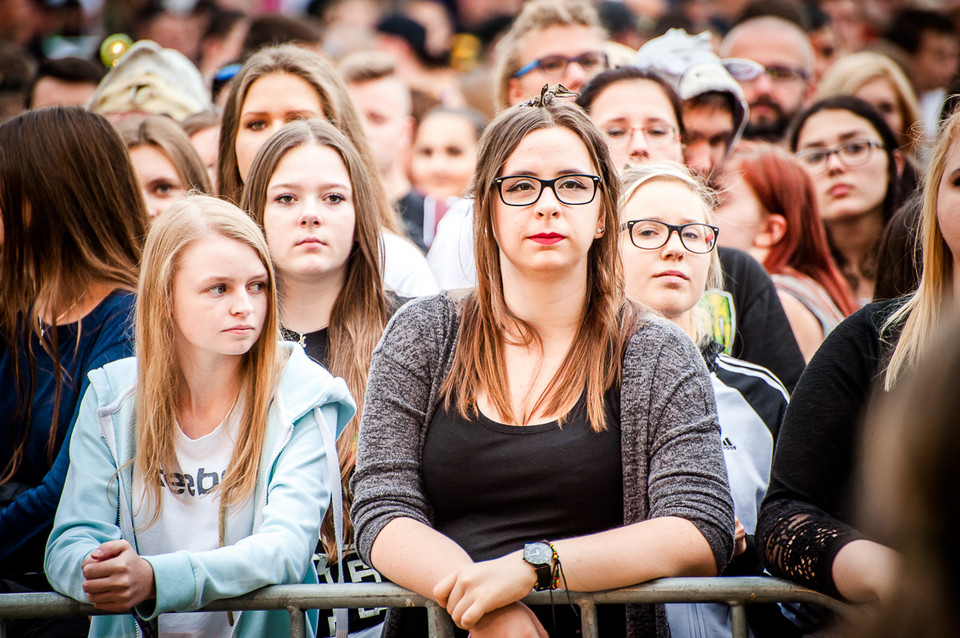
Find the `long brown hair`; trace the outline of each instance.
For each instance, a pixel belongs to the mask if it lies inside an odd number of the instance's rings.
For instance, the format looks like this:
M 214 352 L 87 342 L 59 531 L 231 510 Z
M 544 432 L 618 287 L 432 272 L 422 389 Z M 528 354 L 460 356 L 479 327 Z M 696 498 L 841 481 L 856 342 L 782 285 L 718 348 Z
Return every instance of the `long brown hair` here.
M 267 271 L 267 310 L 260 336 L 243 358 L 240 374 L 240 394 L 244 411 L 240 418 L 240 428 L 228 468 L 219 486 L 222 506 L 241 505 L 252 496 L 261 467 L 262 448 L 268 421 L 268 409 L 279 375 L 281 364 L 278 346 L 279 330 L 275 277 L 265 240 L 259 227 L 236 206 L 211 196 L 193 195 L 175 203 L 152 222 L 144 251 L 141 275 L 137 289 L 136 320 L 137 389 L 136 398 L 137 444 L 134 467 L 144 486 L 144 506 L 152 510 L 147 527 L 159 518 L 162 484 L 154 478 L 161 472 L 169 473 L 177 467 L 175 442 L 178 390 L 183 383 L 182 370 L 176 355 L 173 298 L 173 284 L 184 254 L 194 241 L 206 236 L 219 235 L 246 245 L 256 252 Z
M 8 444 L 14 448 L 10 461 L 3 469 L 0 484 L 11 479 L 20 467 L 29 430 L 36 376 L 32 336 L 36 336 L 54 362 L 55 393 L 52 399 L 53 413 L 48 443 L 48 460 L 52 460 L 57 434 L 63 372 L 54 316 L 52 329 L 42 333 L 35 318 L 38 299 L 51 303 L 76 303 L 92 282 L 108 282 L 122 289 L 135 290 L 141 249 L 148 219 L 136 177 L 120 138 L 106 119 L 77 107 L 52 107 L 24 113 L 0 125 L 0 210 L 2 214 L 3 247 L 0 253 L 0 332 L 15 362 L 25 350 L 28 367 L 25 375 L 16 367 L 17 410 L 10 421 L 19 425 Z
M 319 98 L 324 118 L 345 134 L 357 149 L 370 177 L 372 191 L 378 202 L 377 211 L 381 216 L 381 225 L 387 230 L 402 235 L 402 228 L 379 177 L 378 168 L 355 106 L 343 81 L 335 69 L 320 54 L 291 44 L 262 49 L 249 58 L 233 80 L 225 106 L 222 120 L 217 171 L 219 196 L 234 202 L 240 201 L 244 181 L 240 174 L 236 153 L 236 141 L 243 105 L 252 83 L 263 77 L 275 73 L 288 73 L 301 78 L 315 89 Z
M 600 198 L 606 232 L 592 244 L 588 252 L 586 297 L 580 324 L 572 344 L 558 370 L 532 408 L 531 415 L 541 409 L 553 415 L 571 406 L 585 391 L 588 421 L 596 432 L 606 428 L 604 393 L 619 384 L 623 352 L 638 320 L 637 308 L 625 300 L 622 263 L 619 256 L 617 227 L 620 183 L 601 132 L 578 107 L 555 100 L 548 94 L 533 106 L 522 105 L 504 111 L 489 125 L 481 138 L 473 187 L 476 199 L 474 209 L 474 246 L 477 268 L 477 288 L 465 298 L 460 338 L 449 375 L 440 390 L 448 408 L 452 403 L 465 419 L 477 416 L 477 396 L 484 391 L 501 416 L 511 422 L 526 423 L 531 416 L 512 413 L 504 352 L 510 334 L 520 334 L 520 345 L 535 344 L 542 349 L 542 341 L 534 326 L 514 315 L 505 302 L 501 273 L 500 254 L 493 227 L 493 211 L 498 194 L 492 180 L 501 175 L 505 163 L 526 136 L 536 130 L 558 127 L 569 129 L 582 140 L 601 179 Z
M 349 487 L 349 478 L 355 464 L 354 444 L 363 408 L 367 377 L 373 351 L 380 339 L 387 320 L 386 303 L 380 270 L 379 236 L 381 229 L 377 206 L 381 205 L 373 187 L 375 180 L 355 148 L 346 136 L 327 122 L 315 119 L 292 122 L 273 135 L 260 150 L 253 161 L 244 189 L 241 204 L 262 228 L 269 184 L 278 165 L 286 154 L 296 147 L 314 144 L 332 149 L 341 157 L 349 175 L 354 197 L 355 223 L 354 245 L 347 259 L 345 281 L 332 309 L 328 329 L 329 345 L 329 361 L 325 363 L 330 372 L 345 379 L 350 392 L 357 404 L 357 416 L 351 420 L 338 440 L 338 452 L 344 496 L 344 513 L 348 512 L 352 497 Z M 331 509 L 324 518 L 321 531 L 328 558 L 336 558 Z M 352 543 L 353 525 L 345 514 L 344 543 Z M 283 276 L 280 272 L 280 291 L 283 298 Z
M 738 151 L 731 160 L 735 170 L 744 180 L 766 212 L 783 216 L 786 221 L 786 229 L 783 238 L 770 248 L 763 264 L 769 273 L 778 274 L 788 267 L 809 277 L 822 286 L 839 310 L 846 316 L 858 309 L 851 289 L 833 260 L 818 208 L 815 191 L 810 177 L 791 155 L 773 145 L 759 144 L 746 151 Z

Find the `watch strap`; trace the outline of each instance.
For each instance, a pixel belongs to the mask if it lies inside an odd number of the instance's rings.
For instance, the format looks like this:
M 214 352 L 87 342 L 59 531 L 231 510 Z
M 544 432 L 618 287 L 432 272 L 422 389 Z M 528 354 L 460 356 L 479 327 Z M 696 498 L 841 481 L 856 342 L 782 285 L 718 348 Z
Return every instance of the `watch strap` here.
M 533 565 L 537 579 L 534 589 L 536 591 L 543 591 L 553 589 L 553 581 L 552 566 L 549 564 L 542 564 L 538 565 Z

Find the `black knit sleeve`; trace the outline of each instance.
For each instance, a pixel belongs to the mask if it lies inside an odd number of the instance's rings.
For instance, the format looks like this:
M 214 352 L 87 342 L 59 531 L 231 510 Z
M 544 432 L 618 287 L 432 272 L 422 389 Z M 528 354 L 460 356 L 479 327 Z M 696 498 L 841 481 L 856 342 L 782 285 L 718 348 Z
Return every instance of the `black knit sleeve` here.
M 838 595 L 832 576 L 833 559 L 843 546 L 862 536 L 850 525 L 854 510 L 850 492 L 860 426 L 864 411 L 882 368 L 882 362 L 888 349 L 880 333 L 883 322 L 898 301 L 869 305 L 840 324 L 826 339 L 805 370 L 790 401 L 776 445 L 769 488 L 761 509 L 757 532 L 758 546 L 768 569 L 774 574 L 833 596 Z

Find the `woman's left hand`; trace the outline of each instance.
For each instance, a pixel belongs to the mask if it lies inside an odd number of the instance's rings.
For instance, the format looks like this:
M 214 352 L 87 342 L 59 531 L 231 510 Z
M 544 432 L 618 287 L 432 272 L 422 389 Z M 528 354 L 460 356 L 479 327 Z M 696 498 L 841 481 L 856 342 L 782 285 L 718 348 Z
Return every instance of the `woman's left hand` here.
M 532 566 L 524 561 L 521 552 L 515 552 L 500 558 L 466 565 L 446 577 L 437 584 L 433 592 L 438 603 L 444 606 L 459 627 L 469 630 L 487 613 L 518 601 L 531 592 L 536 581 L 536 575 Z

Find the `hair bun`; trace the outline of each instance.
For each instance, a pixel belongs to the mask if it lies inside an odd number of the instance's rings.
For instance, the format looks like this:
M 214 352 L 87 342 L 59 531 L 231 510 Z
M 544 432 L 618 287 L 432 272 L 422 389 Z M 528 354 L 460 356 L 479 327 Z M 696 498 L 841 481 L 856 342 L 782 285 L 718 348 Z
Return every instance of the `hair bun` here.
M 521 104 L 521 106 L 543 108 L 555 103 L 557 99 L 574 99 L 579 96 L 579 93 L 569 90 L 561 84 L 558 83 L 554 89 L 551 89 L 549 84 L 544 84 L 538 97 L 529 100 Z

